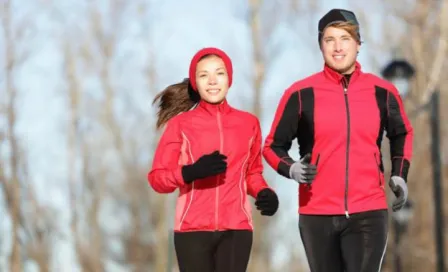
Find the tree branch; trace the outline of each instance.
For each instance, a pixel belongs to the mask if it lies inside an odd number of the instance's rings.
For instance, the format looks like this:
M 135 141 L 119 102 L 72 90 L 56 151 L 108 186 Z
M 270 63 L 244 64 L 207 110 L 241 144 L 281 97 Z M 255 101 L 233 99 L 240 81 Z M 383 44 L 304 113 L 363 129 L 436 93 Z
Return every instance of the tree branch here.
M 430 71 L 429 77 L 429 81 L 426 86 L 422 101 L 427 102 L 432 93 L 435 91 L 440 80 L 441 74 L 445 64 L 448 51 L 448 1 L 441 1 L 441 10 L 439 16 L 439 33 L 438 45 L 436 53 L 433 60 L 433 64 Z

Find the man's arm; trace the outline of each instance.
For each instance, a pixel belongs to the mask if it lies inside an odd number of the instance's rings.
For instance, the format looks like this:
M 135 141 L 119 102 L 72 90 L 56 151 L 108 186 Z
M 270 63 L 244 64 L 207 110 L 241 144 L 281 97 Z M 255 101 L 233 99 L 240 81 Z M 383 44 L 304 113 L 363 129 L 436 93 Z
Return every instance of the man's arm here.
M 388 92 L 387 101 L 387 117 L 386 128 L 387 136 L 390 142 L 390 147 L 392 170 L 391 176 L 396 176 L 400 177 L 406 182 L 412 156 L 413 146 L 413 128 L 409 121 L 404 109 L 401 98 L 396 88 L 392 87 Z
M 289 173 L 290 167 L 295 161 L 289 156 L 288 152 L 291 147 L 293 141 L 296 137 L 300 115 L 300 92 L 294 89 L 290 88 L 285 91 L 285 92 L 279 102 L 270 131 L 265 141 L 263 149 L 263 155 L 268 164 L 281 175 L 287 178 L 291 178 Z

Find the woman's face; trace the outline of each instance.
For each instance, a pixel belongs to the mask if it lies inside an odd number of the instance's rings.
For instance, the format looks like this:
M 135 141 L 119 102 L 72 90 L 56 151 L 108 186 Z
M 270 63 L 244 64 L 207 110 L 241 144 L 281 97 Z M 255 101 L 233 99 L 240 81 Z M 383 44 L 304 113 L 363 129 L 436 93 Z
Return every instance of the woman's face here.
M 227 94 L 229 86 L 229 79 L 226 68 L 222 59 L 215 55 L 211 55 L 204 58 L 198 62 L 196 69 L 196 83 L 198 92 L 201 98 L 207 102 L 213 104 L 218 104 L 222 102 L 225 98 Z

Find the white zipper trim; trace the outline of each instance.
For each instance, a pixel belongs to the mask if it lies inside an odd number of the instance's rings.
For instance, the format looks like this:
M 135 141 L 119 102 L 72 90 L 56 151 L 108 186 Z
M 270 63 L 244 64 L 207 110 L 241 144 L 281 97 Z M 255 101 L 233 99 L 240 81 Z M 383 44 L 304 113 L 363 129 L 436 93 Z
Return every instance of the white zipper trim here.
M 185 211 L 179 224 L 179 230 L 181 230 L 182 225 L 185 218 L 191 206 L 193 200 L 194 194 L 194 186 L 195 182 L 194 181 L 190 184 L 192 184 L 192 188 L 191 192 L 190 199 L 189 203 Z M 187 137 L 183 132 L 181 132 L 183 137 L 187 142 L 188 146 L 188 150 L 192 163 L 194 163 L 195 162 L 191 151 L 191 146 L 190 142 Z
M 220 175 L 218 175 L 217 178 L 216 184 L 215 205 L 215 230 L 219 230 L 219 185 Z M 220 145 L 219 149 L 220 153 L 223 153 L 223 136 L 221 120 L 220 112 L 218 110 L 217 115 L 217 121 L 219 133 L 220 141 Z
M 248 193 L 243 190 L 243 182 L 247 182 L 246 179 L 246 172 L 245 170 L 246 164 L 248 161 L 250 157 L 252 142 L 254 137 L 251 137 L 250 141 L 249 139 L 249 150 L 247 155 L 243 163 L 241 170 L 240 183 L 239 181 L 240 194 L 241 198 L 240 199 L 241 208 L 246 216 L 251 227 L 253 228 L 253 226 L 252 221 L 245 208 L 244 197 L 244 196 Z
M 378 272 L 380 272 L 382 267 L 383 260 L 386 252 L 388 241 L 388 234 L 386 234 L 386 239 L 385 244 L 382 255 L 379 265 L 379 267 Z

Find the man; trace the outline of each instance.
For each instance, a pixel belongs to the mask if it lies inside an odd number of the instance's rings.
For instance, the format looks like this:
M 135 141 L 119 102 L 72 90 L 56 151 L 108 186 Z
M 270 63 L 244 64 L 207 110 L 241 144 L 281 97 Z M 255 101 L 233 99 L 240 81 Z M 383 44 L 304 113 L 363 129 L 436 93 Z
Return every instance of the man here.
M 363 72 L 356 58 L 362 44 L 357 18 L 353 12 L 334 8 L 320 19 L 318 39 L 325 65 L 322 71 L 292 84 L 284 93 L 279 103 L 270 132 L 265 141 L 263 155 L 270 166 L 283 176 L 299 183 L 299 229 L 312 272 L 340 271 L 355 272 L 379 271 L 387 243 L 388 214 L 381 151 L 381 144 L 384 131 L 390 141 L 392 174 L 388 184 L 396 196 L 392 210 L 396 211 L 402 208 L 407 199 L 408 191 L 406 183 L 412 153 L 413 129 L 406 115 L 397 89 L 390 83 L 374 75 Z M 301 161 L 294 161 L 287 153 L 296 137 L 299 145 Z

